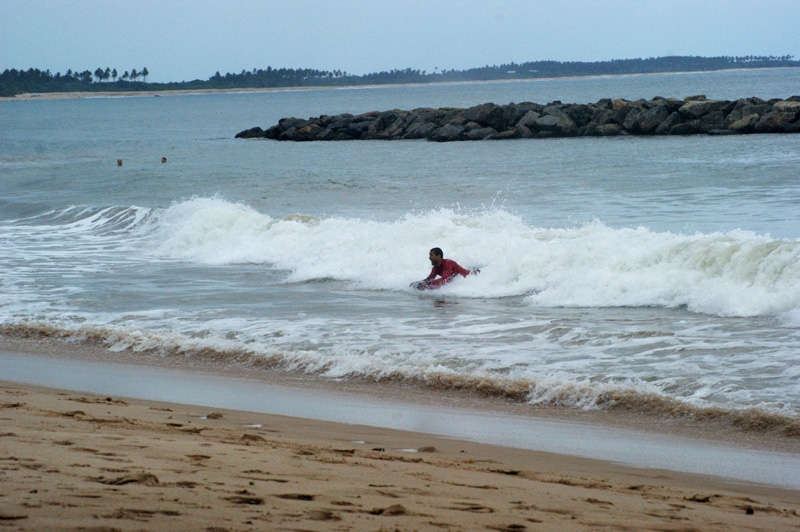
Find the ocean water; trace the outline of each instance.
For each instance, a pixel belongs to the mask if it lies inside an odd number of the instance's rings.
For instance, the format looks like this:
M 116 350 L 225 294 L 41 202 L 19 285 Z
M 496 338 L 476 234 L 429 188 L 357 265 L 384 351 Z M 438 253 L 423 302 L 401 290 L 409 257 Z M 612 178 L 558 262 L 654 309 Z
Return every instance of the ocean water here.
M 233 139 L 243 128 L 271 126 L 281 117 L 528 101 L 593 102 L 605 97 L 644 98 L 706 94 L 708 98 L 787 97 L 800 93 L 800 69 L 765 70 L 461 84 L 148 97 L 0 101 L 0 334 L 26 337 L 44 335 L 195 363 L 246 367 L 255 375 L 265 367 L 334 381 L 358 379 L 378 388 L 388 381 L 473 390 L 543 406 L 633 411 L 659 418 L 688 415 L 798 433 L 800 415 L 800 135 L 584 138 L 436 144 L 424 141 L 301 143 Z M 457 280 L 436 292 L 417 292 L 407 286 L 429 273 L 428 250 L 436 245 L 465 267 L 480 267 L 481 274 Z

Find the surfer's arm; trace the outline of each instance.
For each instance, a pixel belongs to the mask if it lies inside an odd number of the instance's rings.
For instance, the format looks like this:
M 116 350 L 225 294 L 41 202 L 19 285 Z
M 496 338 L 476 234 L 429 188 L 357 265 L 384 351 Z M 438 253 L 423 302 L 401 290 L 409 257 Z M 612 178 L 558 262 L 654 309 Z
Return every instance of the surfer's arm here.
M 441 277 L 437 279 L 433 279 L 435 276 L 435 271 L 426 279 L 430 286 L 440 287 L 449 282 L 457 275 L 468 276 L 470 272 L 453 261 L 447 261 L 443 263 L 443 267 L 441 273 Z
M 466 269 L 462 267 L 456 263 L 453 263 L 453 269 L 451 274 L 450 272 L 450 277 L 455 276 L 453 275 L 459 274 L 463 276 L 464 277 L 466 277 L 472 273 L 471 271 Z
M 434 279 L 437 275 L 437 267 L 434 266 L 431 271 L 430 274 L 422 281 L 430 281 Z

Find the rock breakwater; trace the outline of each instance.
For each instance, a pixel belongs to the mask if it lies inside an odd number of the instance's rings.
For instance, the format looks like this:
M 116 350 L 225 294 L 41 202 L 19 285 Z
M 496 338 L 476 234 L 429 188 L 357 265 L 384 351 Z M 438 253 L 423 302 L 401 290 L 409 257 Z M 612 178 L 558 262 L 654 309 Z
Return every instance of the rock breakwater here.
M 566 104 L 556 101 L 544 105 L 528 102 L 499 105 L 487 103 L 468 108 L 420 108 L 408 111 L 402 110 L 376 111 L 360 114 L 325 115 L 308 118 L 283 118 L 275 125 L 266 129 L 256 127 L 238 133 L 235 138 L 264 138 L 282 141 L 313 141 L 425 139 L 437 142 L 587 136 L 646 135 L 684 135 L 701 134 L 716 135 L 762 133 L 800 133 L 800 96 L 780 99 L 743 98 L 735 101 L 706 99 L 702 94 L 681 99 L 657 97 L 650 100 L 603 99 L 591 104 Z

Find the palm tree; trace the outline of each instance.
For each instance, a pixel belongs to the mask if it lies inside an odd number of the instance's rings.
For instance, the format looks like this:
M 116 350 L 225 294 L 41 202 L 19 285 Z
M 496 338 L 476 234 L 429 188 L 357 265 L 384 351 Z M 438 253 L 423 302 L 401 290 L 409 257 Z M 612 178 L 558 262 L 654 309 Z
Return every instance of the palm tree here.
M 141 73 L 140 74 L 144 79 L 145 83 L 147 80 L 147 78 L 149 74 L 147 67 L 144 67 Z
M 111 72 L 111 75 L 114 80 L 116 80 L 118 77 L 118 73 L 115 67 Z
M 98 67 L 95 71 L 94 74 L 94 76 L 98 82 L 101 81 L 102 81 L 104 72 L 103 69 Z
M 137 71 L 136 69 L 132 69 L 130 75 L 131 80 L 135 81 L 139 76 L 140 75 Z
M 121 78 L 123 80 L 127 81 L 130 77 L 130 75 L 128 71 L 125 71 Z

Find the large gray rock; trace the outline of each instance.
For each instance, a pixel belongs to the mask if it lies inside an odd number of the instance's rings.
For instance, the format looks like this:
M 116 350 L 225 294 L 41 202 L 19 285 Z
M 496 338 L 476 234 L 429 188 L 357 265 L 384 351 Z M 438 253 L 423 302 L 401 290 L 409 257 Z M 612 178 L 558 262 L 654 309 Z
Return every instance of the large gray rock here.
M 381 113 L 371 124 L 367 132 L 368 138 L 379 139 L 386 139 L 391 138 L 396 135 L 401 131 L 404 124 L 404 120 L 408 113 L 404 111 L 392 110 Z
M 599 129 L 600 126 L 595 122 L 592 121 L 582 127 L 578 128 L 578 136 L 601 136 Z
M 773 111 L 779 113 L 800 113 L 800 101 L 778 101 L 773 106 Z
M 520 130 L 516 129 L 511 129 L 503 131 L 491 136 L 488 140 L 504 140 L 520 138 L 521 134 Z
M 397 138 L 402 135 L 404 131 L 405 121 L 401 118 L 398 117 L 388 125 L 379 123 L 378 120 L 374 121 L 366 133 L 366 138 L 380 140 Z
M 666 105 L 666 106 L 670 113 L 676 112 L 683 106 L 685 102 L 681 100 L 675 98 L 669 97 L 671 98 L 659 98 L 659 105 Z
M 610 109 L 616 111 L 617 111 L 625 107 L 629 107 L 631 102 L 625 99 L 612 99 L 611 101 L 611 105 Z
M 465 127 L 457 124 L 449 123 L 435 130 L 433 130 L 427 138 L 432 141 L 439 142 L 448 142 L 458 140 L 462 140 L 462 135 L 463 134 Z
M 327 136 L 333 137 L 329 140 L 341 141 L 360 140 L 353 137 L 346 132 L 346 129 L 341 129 L 337 131 L 329 130 L 332 132 Z
M 310 120 L 293 117 L 289 118 L 284 118 L 279 120 L 279 125 L 283 128 L 283 132 L 292 128 L 301 128 L 314 122 Z
M 795 119 L 795 112 L 785 112 L 783 113 L 769 113 L 761 117 L 753 127 L 755 133 L 783 133 L 787 131 L 792 123 Z
M 725 119 L 722 111 L 715 111 L 702 116 L 699 120 L 699 131 L 705 133 L 715 130 L 720 130 L 725 129 Z
M 503 122 L 510 128 L 514 127 L 525 114 L 530 110 L 527 106 L 521 107 L 514 103 L 511 103 L 503 107 L 504 110 L 503 115 Z
M 595 122 L 590 122 L 582 127 L 578 127 L 578 137 L 600 137 L 600 126 Z
M 598 126 L 597 131 L 600 136 L 615 136 L 620 134 L 624 131 L 620 125 L 614 123 L 610 123 Z
M 613 118 L 612 116 L 611 122 L 622 125 L 630 112 L 635 109 L 639 109 L 637 107 L 629 103 L 627 103 L 620 108 L 615 108 Z M 617 100 L 613 101 L 617 103 Z M 638 120 L 638 114 L 637 117 Z
M 375 120 L 359 120 L 361 121 L 352 120 L 345 130 L 346 134 L 356 139 L 361 138 L 365 134 Z
M 332 129 L 326 127 L 317 135 L 315 140 L 324 141 L 328 141 L 337 140 L 337 132 Z M 341 135 L 344 135 L 343 131 Z
M 410 114 L 407 120 L 407 128 L 417 124 L 422 124 L 433 123 L 438 126 L 444 125 L 443 123 L 439 123 L 446 113 L 446 111 L 442 109 L 423 108 L 419 108 L 410 112 Z
M 313 123 L 296 130 L 296 132 L 294 136 L 294 140 L 299 141 L 308 141 L 319 140 L 318 138 L 322 133 L 325 129 L 318 125 Z
M 354 117 L 352 114 L 343 114 L 332 118 L 326 127 L 331 129 L 335 131 L 341 129 L 346 129 Z
M 759 119 L 759 114 L 753 113 L 742 118 L 736 121 L 729 126 L 729 129 L 738 133 L 748 133 L 753 131 L 755 125 Z
M 567 106 L 563 109 L 564 113 L 570 117 L 577 127 L 582 127 L 586 125 L 592 120 L 595 109 L 587 105 L 572 104 Z
M 593 113 L 591 121 L 599 125 L 604 125 L 613 121 L 614 117 L 614 110 L 607 108 L 597 108 Z
M 439 127 L 436 123 L 430 122 L 416 122 L 407 127 L 405 134 L 401 137 L 404 139 L 419 139 L 428 138 L 433 131 Z
M 466 119 L 465 114 L 466 110 L 458 108 L 447 108 L 444 114 L 439 122 L 442 126 L 447 124 L 460 125 L 464 125 L 470 121 Z
M 514 128 L 517 132 L 519 138 L 533 138 L 534 134 L 531 129 L 523 125 L 519 125 Z
M 613 110 L 613 100 L 609 98 L 605 98 L 598 100 L 594 105 L 596 109 L 600 109 Z
M 576 124 L 570 117 L 570 116 L 564 113 L 558 119 L 556 130 L 561 136 L 574 136 L 578 134 L 578 128 Z
M 699 120 L 691 120 L 691 121 L 679 123 L 672 127 L 669 131 L 668 135 L 689 135 L 696 134 L 700 131 L 699 124 Z
M 504 130 L 508 124 L 507 112 L 505 107 L 491 103 L 487 103 L 469 108 L 463 111 L 461 116 L 463 121 L 460 123 L 475 122 L 484 127 L 491 127 L 497 130 Z M 514 113 L 509 114 L 514 115 Z
M 530 110 L 517 122 L 516 126 L 524 126 L 530 128 L 535 126 L 535 120 L 541 117 L 539 113 L 534 110 Z
M 542 110 L 542 114 L 552 116 L 559 117 L 565 113 L 556 105 L 548 105 Z
M 487 127 L 491 127 L 499 131 L 505 130 L 510 125 L 507 119 L 505 111 L 502 106 L 497 106 L 484 116 L 483 122 Z
M 755 104 L 748 104 L 743 107 L 741 112 L 743 117 L 753 114 L 758 114 L 756 115 L 762 116 L 766 114 L 772 110 L 772 106 L 767 103 L 763 103 L 759 104 L 757 103 Z
M 689 120 L 696 119 L 715 111 L 719 111 L 728 106 L 730 102 L 719 100 L 692 100 L 685 103 L 678 111 L 682 115 Z
M 242 131 L 235 136 L 235 138 L 265 138 L 265 131 L 259 127 L 255 127 L 250 129 Z
M 295 133 L 298 128 L 293 127 L 284 130 L 278 135 L 277 140 L 287 141 L 295 140 Z
M 645 134 L 654 133 L 661 123 L 665 121 L 670 116 L 670 112 L 666 105 L 659 105 L 641 114 L 638 119 L 638 127 L 641 132 Z
M 785 133 L 800 133 L 800 120 L 795 120 L 795 121 L 786 127 L 782 132 Z
M 476 122 L 485 126 L 489 121 L 489 115 L 494 109 L 498 107 L 495 103 L 485 103 L 465 109 L 464 117 L 467 122 Z
M 675 111 L 670 114 L 656 129 L 654 132 L 657 135 L 664 135 L 669 134 L 673 127 L 685 121 L 679 112 Z
M 495 129 L 488 127 L 484 127 L 486 128 L 481 128 L 469 130 L 465 135 L 468 140 L 482 140 L 487 138 L 498 133 Z
M 264 137 L 268 139 L 277 140 L 282 131 L 281 127 L 279 125 L 275 125 L 264 131 Z
M 639 107 L 635 107 L 630 109 L 622 123 L 623 128 L 627 131 L 633 133 L 639 132 L 639 118 L 645 111 Z
M 728 127 L 738 120 L 740 120 L 743 116 L 740 109 L 734 110 L 728 114 L 725 118 L 725 123 L 726 127 Z
M 559 122 L 559 118 L 550 114 L 548 114 L 538 118 L 533 121 L 537 131 L 546 131 L 553 132 L 557 129 Z

